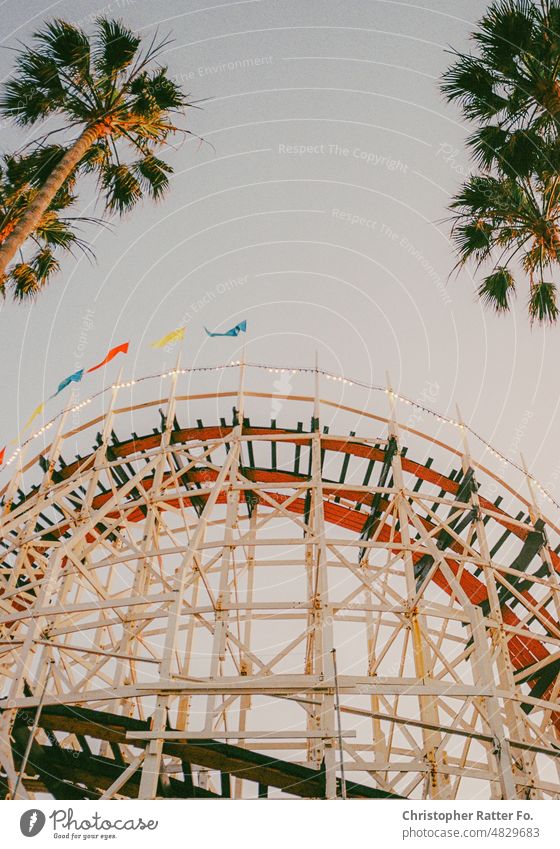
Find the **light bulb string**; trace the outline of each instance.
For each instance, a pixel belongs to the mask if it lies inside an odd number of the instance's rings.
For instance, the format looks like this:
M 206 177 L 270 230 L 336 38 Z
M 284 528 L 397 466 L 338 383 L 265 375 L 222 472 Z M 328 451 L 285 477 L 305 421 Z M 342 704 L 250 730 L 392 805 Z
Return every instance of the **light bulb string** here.
M 433 417 L 439 422 L 463 429 L 482 445 L 495 457 L 522 474 L 527 476 L 545 498 L 560 510 L 560 505 L 542 485 L 534 475 L 496 449 L 483 437 L 469 425 L 437 412 L 422 404 L 390 389 L 358 379 L 346 377 L 314 366 L 304 367 L 276 366 L 255 362 L 246 362 L 243 366 L 254 369 L 264 370 L 272 374 L 310 374 L 322 376 L 329 380 L 371 391 L 383 393 L 398 401 L 415 408 Z M 242 363 L 238 360 L 212 366 L 199 366 L 175 369 L 148 375 L 109 385 L 66 411 L 71 413 L 78 411 L 110 391 L 131 387 L 144 382 L 157 379 L 164 379 L 170 376 L 221 371 L 240 367 Z M 52 428 L 65 412 L 61 411 L 25 440 L 5 462 L 5 466 L 11 465 L 23 449 L 46 431 Z

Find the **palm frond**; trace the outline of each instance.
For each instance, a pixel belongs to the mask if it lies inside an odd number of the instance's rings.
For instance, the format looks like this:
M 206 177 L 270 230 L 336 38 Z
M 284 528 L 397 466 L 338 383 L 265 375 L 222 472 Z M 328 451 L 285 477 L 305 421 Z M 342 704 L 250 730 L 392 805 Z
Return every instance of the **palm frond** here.
M 528 309 L 531 321 L 532 322 L 536 321 L 541 324 L 553 324 L 557 321 L 559 312 L 557 304 L 557 293 L 556 286 L 550 282 L 540 282 L 531 287 Z
M 37 50 L 25 50 L 18 58 L 17 65 L 20 78 L 39 89 L 42 93 L 58 102 L 64 95 L 64 86 L 61 80 L 57 63 L 49 56 Z
M 42 219 L 35 232 L 38 239 L 42 240 L 46 245 L 60 247 L 64 249 L 69 249 L 76 240 L 76 236 L 69 224 L 57 217 L 55 213 L 49 211 Z
M 492 70 L 486 67 L 477 57 L 464 54 L 456 54 L 458 58 L 456 63 L 443 74 L 441 88 L 443 94 L 449 102 L 457 102 L 461 107 L 467 119 L 487 122 L 493 119 L 508 107 L 508 99 L 500 93 L 497 79 Z
M 6 81 L 0 100 L 0 114 L 12 120 L 19 126 L 25 126 L 32 125 L 38 121 L 44 119 L 57 109 L 57 104 L 31 82 L 24 79 L 14 79 Z
M 513 177 L 528 177 L 535 169 L 543 155 L 543 147 L 542 142 L 538 135 L 530 129 L 519 129 L 509 133 L 499 153 L 498 165 L 500 170 L 508 176 Z
M 53 255 L 47 250 L 42 250 L 29 262 L 21 262 L 12 267 L 8 276 L 8 284 L 11 288 L 14 300 L 24 301 L 33 298 L 48 282 L 53 273 L 57 271 L 59 266 Z
M 97 42 L 94 53 L 94 64 L 98 73 L 112 81 L 115 74 L 129 67 L 133 61 L 142 40 L 119 21 L 101 17 L 96 20 L 96 28 Z
M 172 174 L 173 170 L 167 163 L 153 155 L 148 155 L 132 165 L 134 172 L 138 178 L 143 190 L 155 200 L 159 200 L 169 187 L 169 179 L 168 174 Z
M 167 69 L 163 67 L 150 74 L 146 71 L 136 77 L 130 84 L 130 91 L 133 96 L 130 106 L 132 112 L 145 118 L 150 118 L 161 115 L 162 113 L 178 111 L 187 105 L 187 100 L 180 87 L 167 76 Z
M 536 133 L 529 129 L 519 129 L 511 132 L 498 125 L 490 124 L 479 128 L 470 136 L 467 142 L 479 167 L 487 171 L 495 167 L 505 175 L 512 178 L 525 177 L 535 170 L 536 163 L 545 155 L 542 141 Z
M 492 273 L 486 277 L 477 289 L 478 296 L 486 306 L 500 313 L 509 311 L 511 304 L 511 299 L 515 292 L 515 282 L 513 276 L 507 267 L 496 267 Z
M 51 250 L 45 247 L 38 252 L 32 261 L 32 264 L 38 280 L 44 285 L 55 272 L 59 271 L 60 265 L 58 261 Z
M 467 140 L 467 144 L 471 149 L 474 159 L 481 168 L 488 170 L 501 158 L 501 152 L 508 138 L 508 131 L 499 126 L 495 125 L 484 125 L 475 131 Z
M 450 204 L 450 208 L 477 217 L 484 217 L 490 215 L 494 215 L 500 198 L 504 193 L 504 187 L 498 178 L 488 175 L 473 175 L 464 183 Z
M 29 263 L 18 263 L 12 267 L 8 276 L 8 284 L 11 284 L 14 299 L 21 301 L 33 296 L 38 290 L 40 286 L 33 268 Z
M 494 233 L 492 225 L 488 222 L 481 219 L 469 219 L 464 224 L 462 218 L 456 224 L 452 231 L 452 235 L 459 257 L 459 264 L 465 264 L 469 259 L 474 258 L 479 263 L 485 260 L 489 255 L 494 243 Z
M 522 54 L 531 49 L 538 20 L 534 4 L 528 0 L 501 0 L 492 4 L 480 22 L 478 31 L 473 34 L 473 38 L 488 62 L 505 74 L 515 74 L 517 70 L 517 62 Z
M 74 75 L 83 80 L 88 78 L 90 70 L 90 43 L 88 37 L 80 28 L 60 19 L 58 19 L 45 25 L 44 29 L 35 34 L 36 39 L 44 49 L 46 56 L 52 59 L 57 66 L 69 71 Z
M 106 205 L 109 210 L 123 214 L 130 210 L 142 198 L 142 188 L 132 169 L 123 164 L 112 164 L 103 170 L 101 180 L 105 195 Z

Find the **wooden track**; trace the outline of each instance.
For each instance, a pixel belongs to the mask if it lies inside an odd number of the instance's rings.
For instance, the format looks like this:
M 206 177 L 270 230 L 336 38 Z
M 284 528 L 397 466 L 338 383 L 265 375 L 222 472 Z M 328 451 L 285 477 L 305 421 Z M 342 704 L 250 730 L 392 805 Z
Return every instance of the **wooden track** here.
M 181 427 L 173 388 L 159 428 L 124 440 L 115 436 L 115 401 L 101 421 L 95 450 L 68 462 L 63 456 L 64 438 L 53 441 L 34 488 L 5 487 L 2 527 L 3 561 L 0 589 L 0 647 L 5 699 L 2 712 L 4 781 L 9 787 L 20 770 L 30 727 L 21 715 L 38 715 L 38 727 L 21 787 L 61 798 L 234 796 L 276 793 L 317 797 L 347 796 L 453 798 L 474 794 L 502 798 L 557 798 L 560 757 L 560 640 L 559 555 L 552 541 L 557 532 L 532 503 L 519 498 L 516 513 L 503 507 L 503 495 L 485 495 L 484 476 L 467 451 L 423 457 L 412 435 L 410 450 L 394 417 L 387 418 L 387 432 L 375 437 L 344 436 L 320 431 L 317 399 L 309 429 L 251 425 L 240 398 L 230 423 Z M 48 762 L 68 770 L 63 780 L 49 776 Z M 333 648 L 339 656 L 339 679 L 332 673 Z M 338 738 L 337 716 L 343 719 L 343 745 Z M 189 764 L 210 778 L 194 779 Z M 145 737 L 123 737 L 132 727 Z

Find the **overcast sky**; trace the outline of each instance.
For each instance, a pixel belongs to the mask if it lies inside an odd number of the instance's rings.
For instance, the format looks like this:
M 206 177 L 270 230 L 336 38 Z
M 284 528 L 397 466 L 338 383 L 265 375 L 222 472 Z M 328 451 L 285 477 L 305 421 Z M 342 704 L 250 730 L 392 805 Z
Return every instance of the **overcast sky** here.
M 44 20 L 59 16 L 88 28 L 97 14 L 122 17 L 130 27 L 151 35 L 156 27 L 174 37 L 165 57 L 171 73 L 202 107 L 189 113 L 186 125 L 204 141 L 180 141 L 166 154 L 176 170 L 169 196 L 158 206 L 147 204 L 109 231 L 88 230 L 98 261 L 64 259 L 63 271 L 31 308 L 6 302 L 0 307 L 0 370 L 3 392 L 0 444 L 11 438 L 37 404 L 70 372 L 98 361 L 112 345 L 131 340 L 126 375 L 139 375 L 171 366 L 172 358 L 148 344 L 183 323 L 188 324 L 183 363 L 218 363 L 238 354 L 239 339 L 208 340 L 202 327 L 225 329 L 247 318 L 247 357 L 255 361 L 294 365 L 312 365 L 317 349 L 322 367 L 373 382 L 383 382 L 388 369 L 395 387 L 417 399 L 429 390 L 434 408 L 453 414 L 458 401 L 465 419 L 515 460 L 521 447 L 535 473 L 558 495 L 560 459 L 558 436 L 558 357 L 560 330 L 529 329 L 526 312 L 526 289 L 522 285 L 514 314 L 504 319 L 484 312 L 473 294 L 477 282 L 468 270 L 449 276 L 455 261 L 449 241 L 446 206 L 470 165 L 463 146 L 467 129 L 438 92 L 438 79 L 450 61 L 448 48 L 466 49 L 470 30 L 487 5 L 479 0 L 426 0 L 406 3 L 389 0 L 242 0 L 230 3 L 128 0 L 54 2 L 5 0 L 1 5 L 2 41 L 7 48 L 27 41 Z M 115 377 L 114 368 L 94 373 L 81 391 L 91 393 Z M 2 125 L 2 147 L 7 150 L 23 143 L 26 135 Z M 8 76 L 14 58 L 9 49 L 0 51 L 0 78 Z M 84 209 L 94 214 L 93 197 L 84 197 Z

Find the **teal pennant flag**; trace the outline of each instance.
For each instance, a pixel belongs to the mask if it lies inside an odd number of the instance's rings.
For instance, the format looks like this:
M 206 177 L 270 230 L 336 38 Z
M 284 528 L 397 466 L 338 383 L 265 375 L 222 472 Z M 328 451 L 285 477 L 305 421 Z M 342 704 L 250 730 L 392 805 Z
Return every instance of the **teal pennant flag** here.
M 65 378 L 59 385 L 56 392 L 50 397 L 53 398 L 57 395 L 72 382 L 80 382 L 82 378 L 83 374 L 83 369 L 81 369 Z
M 247 325 L 247 321 L 243 319 L 243 321 L 236 325 L 228 331 L 224 332 L 210 332 L 206 327 L 204 328 L 209 337 L 215 337 L 222 336 L 220 337 L 230 336 L 234 337 L 238 336 L 242 332 L 246 332 Z

